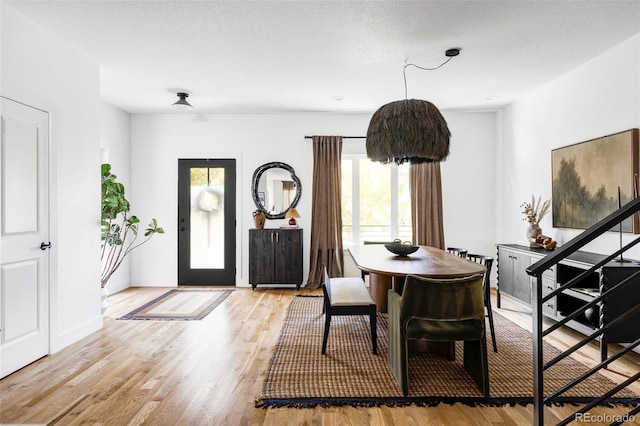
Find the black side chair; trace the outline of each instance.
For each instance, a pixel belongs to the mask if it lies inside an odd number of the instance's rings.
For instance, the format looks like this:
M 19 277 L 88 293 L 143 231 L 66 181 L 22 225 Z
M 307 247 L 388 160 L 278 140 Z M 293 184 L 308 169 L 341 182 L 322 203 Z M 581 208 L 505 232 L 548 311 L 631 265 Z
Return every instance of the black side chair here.
M 468 250 L 463 248 L 451 247 L 447 247 L 447 251 L 450 253 L 454 254 L 461 257 L 466 257 L 468 253 Z
M 326 351 L 331 320 L 332 316 L 345 315 L 369 315 L 373 355 L 377 353 L 377 312 L 376 305 L 364 284 L 363 280 L 357 277 L 348 277 L 330 278 L 325 264 L 323 266 L 323 281 L 322 286 L 324 297 L 323 313 L 325 314 L 325 321 L 321 354 L 325 355 Z
M 485 266 L 486 270 L 483 281 L 484 304 L 486 308 L 488 317 L 492 343 L 494 352 L 497 352 L 497 345 L 495 337 L 495 333 L 493 317 L 492 313 L 490 288 L 490 276 L 492 265 L 494 260 L 492 257 L 475 254 L 467 254 L 468 259 Z

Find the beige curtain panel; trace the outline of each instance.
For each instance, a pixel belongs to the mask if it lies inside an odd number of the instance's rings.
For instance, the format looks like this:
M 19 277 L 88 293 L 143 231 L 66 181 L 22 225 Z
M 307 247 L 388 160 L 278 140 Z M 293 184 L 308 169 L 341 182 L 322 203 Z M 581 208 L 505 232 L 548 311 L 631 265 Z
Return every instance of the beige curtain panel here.
M 290 207 L 293 200 L 295 196 L 296 190 L 295 185 L 293 181 L 283 181 L 282 183 L 283 195 L 283 199 L 282 204 L 283 208 L 280 210 L 284 211 Z
M 412 217 L 412 237 L 414 244 L 430 246 L 442 249 L 445 248 L 443 223 L 441 177 L 440 166 L 440 162 L 424 162 L 426 163 L 412 164 L 410 167 L 410 185 Z
M 311 221 L 310 266 L 306 287 L 313 289 L 320 287 L 323 273 L 322 264 L 326 265 L 330 277 L 340 277 L 344 275 L 344 266 L 342 236 L 341 196 L 341 166 L 342 136 L 312 136 L 313 150 L 312 216 Z

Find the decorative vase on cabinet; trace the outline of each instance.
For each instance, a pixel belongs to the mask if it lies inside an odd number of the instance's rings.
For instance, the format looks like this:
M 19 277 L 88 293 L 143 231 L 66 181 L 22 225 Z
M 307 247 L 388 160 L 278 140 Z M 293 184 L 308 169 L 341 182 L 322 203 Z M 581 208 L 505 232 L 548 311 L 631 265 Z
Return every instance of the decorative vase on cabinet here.
M 303 280 L 303 260 L 302 229 L 249 229 L 249 281 L 255 291 L 257 284 L 295 284 L 298 290 Z
M 265 214 L 260 210 L 253 211 L 253 215 L 254 225 L 256 229 L 263 229 L 265 224 L 266 218 Z
M 529 241 L 533 239 L 536 239 L 537 236 L 542 234 L 542 231 L 540 227 L 536 224 L 530 224 L 530 225 L 527 229 L 527 237 Z

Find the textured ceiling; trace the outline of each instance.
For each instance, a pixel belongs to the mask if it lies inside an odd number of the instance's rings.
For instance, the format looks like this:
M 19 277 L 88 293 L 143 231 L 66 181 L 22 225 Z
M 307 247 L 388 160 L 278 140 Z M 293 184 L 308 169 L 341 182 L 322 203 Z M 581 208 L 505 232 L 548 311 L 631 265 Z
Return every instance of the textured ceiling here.
M 610 48 L 640 32 L 640 1 L 225 1 L 3 1 L 9 6 L 100 63 L 102 99 L 132 113 L 174 112 L 168 106 L 176 100 L 175 91 L 188 91 L 196 112 L 229 112 L 233 113 L 313 111 L 350 112 L 371 112 L 384 103 L 404 98 L 403 68 L 406 61 L 425 67 L 435 67 L 445 60 L 445 49 L 461 47 L 461 54 L 436 71 L 422 71 L 412 67 L 406 69 L 409 98 L 427 99 L 443 110 L 496 110 L 577 67 Z

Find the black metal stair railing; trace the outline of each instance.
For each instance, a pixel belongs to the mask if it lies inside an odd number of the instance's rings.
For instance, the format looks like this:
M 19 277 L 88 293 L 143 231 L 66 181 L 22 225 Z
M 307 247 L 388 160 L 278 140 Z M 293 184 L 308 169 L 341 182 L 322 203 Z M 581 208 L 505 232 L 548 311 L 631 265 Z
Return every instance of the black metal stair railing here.
M 543 339 L 550 334 L 580 317 L 588 310 L 603 306 L 602 302 L 620 292 L 640 279 L 640 270 L 627 277 L 611 288 L 607 288 L 600 282 L 600 294 L 592 300 L 580 305 L 572 312 L 566 313 L 563 319 L 544 329 L 543 324 L 543 306 L 551 300 L 575 287 L 598 271 L 604 266 L 620 257 L 629 249 L 640 243 L 639 237 L 607 256 L 587 270 L 581 273 L 547 294 L 543 292 L 543 272 L 561 262 L 565 259 L 636 213 L 640 211 L 640 196 L 633 200 L 597 223 L 528 268 L 527 273 L 535 278 L 532 301 L 533 321 L 534 380 L 533 384 L 534 402 L 534 425 L 544 425 L 544 406 L 551 404 L 564 393 L 640 345 L 640 338 L 624 346 L 614 354 L 607 356 L 606 341 L 602 338 L 608 332 L 631 318 L 640 312 L 640 304 L 632 307 L 607 324 L 602 324 L 602 310 L 600 324 L 595 330 L 573 346 L 551 360 L 544 362 Z M 544 390 L 544 372 L 549 368 L 587 344 L 601 338 L 603 347 L 601 362 L 564 386 L 545 395 Z M 640 371 L 610 390 L 604 390 L 602 395 L 594 399 L 557 424 L 564 425 L 579 418 L 591 409 L 640 379 Z M 636 405 L 624 416 L 617 416 L 621 420 L 614 420 L 613 424 L 621 424 L 622 420 L 640 413 L 640 405 Z

